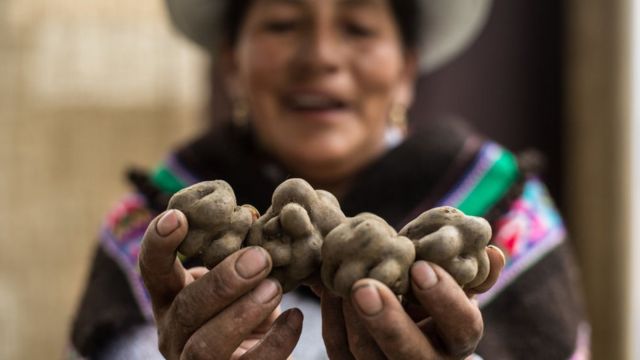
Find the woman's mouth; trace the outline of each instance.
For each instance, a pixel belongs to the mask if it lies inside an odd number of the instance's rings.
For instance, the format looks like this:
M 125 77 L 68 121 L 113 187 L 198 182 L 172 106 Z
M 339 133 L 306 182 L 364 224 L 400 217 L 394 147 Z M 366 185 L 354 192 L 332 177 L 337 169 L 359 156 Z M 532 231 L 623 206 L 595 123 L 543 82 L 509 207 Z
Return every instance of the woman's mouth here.
M 342 116 L 344 116 L 349 107 L 347 102 L 338 97 L 324 93 L 310 92 L 297 92 L 284 97 L 284 105 L 288 110 L 297 114 L 303 118 L 315 121 L 328 122 L 339 121 Z
M 334 97 L 314 94 L 297 94 L 290 97 L 287 102 L 290 108 L 297 111 L 323 111 L 340 110 L 346 108 L 346 103 Z

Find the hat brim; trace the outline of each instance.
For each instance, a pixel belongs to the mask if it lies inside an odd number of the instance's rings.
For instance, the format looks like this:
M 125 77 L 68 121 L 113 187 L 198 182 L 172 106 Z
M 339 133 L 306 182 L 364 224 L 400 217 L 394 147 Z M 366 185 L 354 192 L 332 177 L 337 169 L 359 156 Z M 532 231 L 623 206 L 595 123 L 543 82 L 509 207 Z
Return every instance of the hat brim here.
M 422 73 L 431 72 L 450 61 L 467 48 L 475 40 L 486 24 L 493 0 L 420 0 L 420 4 L 422 16 L 422 36 L 423 40 L 420 46 L 420 68 Z M 215 30 L 220 22 L 225 3 L 223 0 L 166 0 L 167 5 L 171 19 L 176 28 L 193 41 L 214 53 L 217 46 Z

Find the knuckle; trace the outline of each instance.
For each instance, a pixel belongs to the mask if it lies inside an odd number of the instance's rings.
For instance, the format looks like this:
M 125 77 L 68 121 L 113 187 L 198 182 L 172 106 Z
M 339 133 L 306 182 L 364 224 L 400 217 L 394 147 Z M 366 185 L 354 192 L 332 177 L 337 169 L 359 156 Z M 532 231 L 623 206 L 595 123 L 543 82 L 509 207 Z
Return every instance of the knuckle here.
M 209 347 L 207 343 L 203 340 L 196 340 L 190 339 L 187 343 L 182 353 L 182 359 L 187 360 L 210 360 L 219 358 L 214 350 Z
M 175 298 L 172 304 L 172 316 L 173 320 L 183 328 L 188 328 L 193 326 L 195 320 L 194 317 L 194 307 L 194 303 L 191 297 L 182 290 Z
M 210 273 L 211 288 L 213 292 L 212 296 L 221 300 L 227 300 L 236 298 L 239 294 L 238 291 L 238 287 L 234 280 L 236 276 L 227 274 L 219 269 L 214 269 Z
M 262 317 L 266 313 L 270 311 L 270 309 L 265 307 L 265 305 L 255 303 L 246 299 L 243 299 L 236 303 L 236 306 L 229 308 L 230 312 L 232 310 L 234 322 L 239 325 L 243 324 L 245 325 L 253 323 L 257 318 Z
M 377 324 L 372 327 L 372 333 L 376 334 L 375 338 L 383 338 L 387 343 L 392 344 L 399 345 L 403 343 L 404 339 L 403 337 L 404 333 L 400 327 L 401 325 L 397 323 Z
M 352 354 L 359 354 L 361 351 L 361 345 L 357 339 L 356 337 L 350 336 L 349 338 L 348 345 L 349 349 Z
M 480 317 L 473 317 L 470 321 L 468 326 L 464 327 L 464 329 L 453 336 L 450 341 L 450 353 L 455 356 L 460 357 L 468 356 L 473 353 L 483 334 L 483 323 Z

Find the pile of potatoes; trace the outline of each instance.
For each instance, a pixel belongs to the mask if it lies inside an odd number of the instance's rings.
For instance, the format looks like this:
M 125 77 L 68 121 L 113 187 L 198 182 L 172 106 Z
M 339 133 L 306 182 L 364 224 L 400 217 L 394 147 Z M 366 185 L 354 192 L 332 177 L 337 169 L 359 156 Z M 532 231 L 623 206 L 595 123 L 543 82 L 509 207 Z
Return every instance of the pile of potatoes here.
M 270 253 L 273 263 L 271 276 L 279 280 L 285 293 L 319 274 L 325 287 L 346 298 L 353 284 L 361 278 L 372 278 L 383 282 L 398 295 L 405 295 L 409 289 L 409 268 L 415 261 L 424 260 L 438 264 L 450 273 L 463 288 L 472 288 L 484 282 L 489 274 L 489 261 L 485 249 L 491 237 L 491 228 L 485 219 L 465 215 L 453 207 L 441 207 L 428 210 L 409 223 L 398 233 L 381 218 L 366 212 L 350 218 L 344 215 L 336 198 L 329 192 L 315 189 L 302 179 L 289 179 L 275 189 L 271 206 L 262 217 L 252 205 L 238 206 L 231 186 L 220 180 L 199 183 L 178 192 L 170 200 L 168 208 L 182 210 L 189 222 L 189 232 L 178 250 L 186 257 L 200 257 L 205 266 L 212 268 L 227 256 L 245 246 L 260 246 Z

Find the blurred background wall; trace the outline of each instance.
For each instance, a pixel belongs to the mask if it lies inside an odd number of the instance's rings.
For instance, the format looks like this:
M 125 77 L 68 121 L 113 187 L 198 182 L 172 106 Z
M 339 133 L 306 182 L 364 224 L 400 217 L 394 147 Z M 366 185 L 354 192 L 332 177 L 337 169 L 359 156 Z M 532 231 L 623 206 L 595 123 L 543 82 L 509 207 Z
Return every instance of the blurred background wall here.
M 203 57 L 196 49 L 174 37 L 166 21 L 161 1 L 0 0 L 0 248 L 0 359 L 60 359 L 65 346 L 72 313 L 85 280 L 101 220 L 108 209 L 127 190 L 123 178 L 124 167 L 133 164 L 152 166 L 163 157 L 170 144 L 180 141 L 198 126 L 200 104 L 206 92 L 202 81 Z
M 107 209 L 127 190 L 122 173 L 128 165 L 154 166 L 170 147 L 201 127 L 211 107 L 215 114 L 224 114 L 224 93 L 209 94 L 209 65 L 201 52 L 176 37 L 168 25 L 161 1 L 0 0 L 0 247 L 0 359 L 56 358 L 64 349 L 72 313 L 85 280 L 94 244 L 94 236 Z M 420 80 L 417 102 L 411 113 L 414 122 L 445 115 L 459 115 L 471 121 L 480 130 L 517 151 L 535 147 L 548 157 L 545 177 L 568 220 L 576 250 L 582 265 L 589 310 L 593 325 L 594 359 L 624 359 L 627 273 L 625 252 L 627 248 L 624 183 L 629 182 L 624 170 L 625 96 L 625 1 L 570 0 L 554 1 L 496 0 L 489 24 L 474 46 L 455 62 Z
M 566 215 L 581 263 L 592 326 L 593 359 L 638 359 L 629 353 L 629 345 L 637 342 L 640 334 L 626 332 L 630 317 L 629 299 L 632 275 L 629 270 L 631 242 L 629 210 L 630 206 L 631 186 L 638 181 L 630 177 L 629 166 L 630 141 L 638 141 L 628 136 L 631 120 L 629 111 L 630 101 L 629 77 L 630 73 L 630 21 L 640 21 L 629 16 L 632 1 L 622 0 L 603 1 L 593 0 L 568 0 L 565 16 L 567 20 L 565 56 L 566 110 L 565 125 L 566 143 L 563 144 L 566 176 L 564 180 L 565 198 L 568 208 Z

